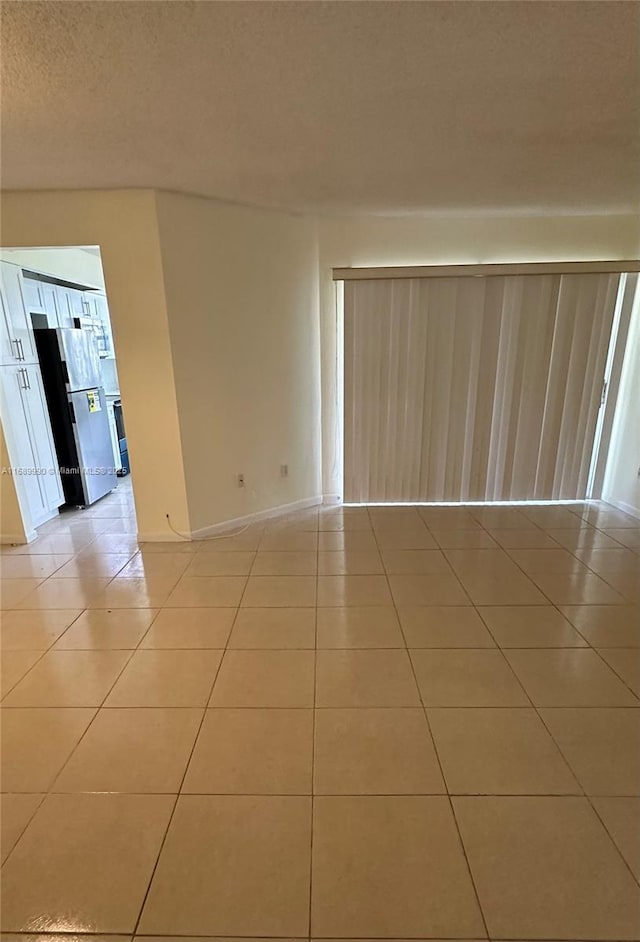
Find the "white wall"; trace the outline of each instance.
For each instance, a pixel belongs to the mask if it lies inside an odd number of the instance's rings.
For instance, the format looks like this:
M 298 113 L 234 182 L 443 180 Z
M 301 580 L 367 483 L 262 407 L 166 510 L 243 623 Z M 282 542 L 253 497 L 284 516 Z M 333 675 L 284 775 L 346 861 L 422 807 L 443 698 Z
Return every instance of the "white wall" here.
M 337 408 L 335 289 L 332 280 L 332 268 L 337 267 L 537 261 L 552 261 L 638 258 L 640 254 L 640 220 L 635 216 L 535 216 L 529 217 L 489 216 L 434 215 L 418 217 L 323 218 L 319 221 L 318 230 L 320 263 L 320 312 L 322 355 L 322 398 L 323 492 L 330 499 L 341 493 L 341 430 Z
M 2 194 L 0 237 L 3 246 L 23 247 L 96 245 L 100 247 L 117 357 L 130 456 L 140 538 L 173 538 L 164 515 L 170 512 L 174 526 L 183 532 L 190 529 L 171 350 L 163 282 L 154 192 L 142 191 L 106 191 L 6 192 Z
M 158 219 L 192 530 L 198 532 L 216 524 L 280 506 L 317 498 L 320 492 L 320 373 L 317 246 L 314 223 L 309 219 L 173 194 L 157 193 Z M 280 477 L 280 465 L 288 463 L 289 477 Z M 237 487 L 237 474 L 245 474 L 245 488 Z
M 640 287 L 636 292 L 634 307 L 632 312 L 619 390 L 603 487 L 603 499 L 640 519 Z
M 433 217 L 311 219 L 153 191 L 3 193 L 1 242 L 5 247 L 100 245 L 113 326 L 131 455 L 139 529 L 143 537 L 172 538 L 165 521 L 167 511 L 178 531 L 198 531 L 241 516 L 340 492 L 334 288 L 330 270 L 339 266 L 554 260 L 639 257 L 640 227 L 636 217 Z M 634 481 L 609 476 L 610 491 L 637 501 Z M 618 426 L 628 430 L 636 420 L 631 412 Z M 245 473 L 246 488 L 237 488 L 236 474 Z M 289 478 L 280 478 L 280 464 L 289 464 Z
M 93 251 L 78 247 L 68 247 L 64 248 L 0 248 L 0 259 L 64 280 L 79 283 L 86 287 L 104 289 L 104 279 L 99 251 Z

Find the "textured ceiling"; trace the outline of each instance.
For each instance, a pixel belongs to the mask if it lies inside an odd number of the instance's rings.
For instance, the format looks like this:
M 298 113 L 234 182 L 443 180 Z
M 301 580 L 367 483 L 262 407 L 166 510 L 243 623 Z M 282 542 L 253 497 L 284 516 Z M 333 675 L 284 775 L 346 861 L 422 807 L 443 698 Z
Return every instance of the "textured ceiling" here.
M 294 210 L 349 211 L 384 213 L 463 210 L 604 212 L 634 209 L 640 204 L 640 153 L 638 149 L 639 55 L 639 3 L 606 0 L 602 2 L 401 2 L 197 2 L 14 2 L 2 3 L 2 186 L 8 188 L 157 187 Z

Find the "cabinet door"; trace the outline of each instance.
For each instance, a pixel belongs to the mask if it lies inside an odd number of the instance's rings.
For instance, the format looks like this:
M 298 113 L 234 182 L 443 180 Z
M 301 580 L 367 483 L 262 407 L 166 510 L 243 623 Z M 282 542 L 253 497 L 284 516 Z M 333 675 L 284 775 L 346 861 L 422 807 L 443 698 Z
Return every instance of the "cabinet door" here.
M 59 316 L 57 299 L 56 294 L 56 286 L 48 283 L 41 283 L 41 293 L 43 306 L 47 316 L 47 323 L 49 328 L 55 328 L 61 326 L 67 326 L 59 324 Z
M 41 373 L 40 366 L 29 365 L 24 368 L 24 382 L 20 384 L 27 422 L 32 441 L 32 451 L 38 468 L 46 472 L 38 476 L 42 493 L 42 500 L 48 512 L 57 509 L 64 501 L 58 465 Z
M 56 308 L 58 317 L 58 326 L 62 328 L 74 328 L 74 323 L 73 316 L 71 312 L 69 296 L 69 289 L 58 285 L 54 286 Z
M 96 324 L 96 332 L 98 339 L 99 352 L 101 357 L 114 357 L 115 355 L 112 336 L 109 310 L 106 297 L 104 294 L 93 293 L 88 297 L 90 313 Z
M 8 332 L 3 341 L 3 363 L 28 362 L 37 363 L 37 355 L 33 330 L 29 314 L 25 305 L 22 273 L 20 268 L 12 263 L 0 262 L 0 293 L 2 297 L 3 317 L 7 323 Z M 15 352 L 10 355 L 11 348 Z
M 40 281 L 23 275 L 23 293 L 24 303 L 28 313 L 40 313 L 44 312 L 45 308 L 43 297 L 43 285 Z
M 10 365 L 16 363 L 21 359 L 19 346 L 13 330 L 12 320 L 10 315 L 8 298 L 5 289 L 5 281 L 3 276 L 0 280 L 0 353 L 2 365 Z M 4 275 L 4 271 L 0 268 L 1 275 Z
M 34 366 L 21 367 L 6 367 L 0 370 L 0 404 L 8 450 L 22 512 L 28 518 L 25 522 L 28 529 L 38 526 L 63 502 L 62 490 L 56 461 L 53 474 L 39 472 L 43 469 L 48 472 L 51 464 L 40 465 L 42 453 L 48 451 L 48 438 L 50 431 L 48 424 L 48 413 L 43 415 L 41 405 L 38 401 L 41 391 Z
M 87 316 L 88 312 L 88 303 L 85 298 L 85 294 L 81 289 L 69 288 L 67 291 L 67 295 L 70 313 L 71 317 L 80 317 Z
M 28 473 L 28 469 L 35 468 L 35 458 L 32 450 L 27 417 L 22 396 L 22 387 L 25 382 L 23 368 L 7 366 L 0 370 L 0 383 L 2 419 L 12 472 L 21 509 L 27 530 L 32 529 L 45 517 L 47 512 L 43 500 L 41 487 L 36 475 Z

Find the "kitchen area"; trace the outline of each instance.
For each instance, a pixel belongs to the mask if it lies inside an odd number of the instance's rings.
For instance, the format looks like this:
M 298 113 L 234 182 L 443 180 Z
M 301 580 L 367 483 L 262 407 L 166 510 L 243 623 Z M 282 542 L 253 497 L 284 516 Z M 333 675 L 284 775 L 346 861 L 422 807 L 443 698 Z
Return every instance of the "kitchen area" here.
M 3 525 L 2 539 L 6 542 L 29 542 L 37 536 L 37 528 L 66 509 L 89 507 L 116 488 L 119 480 L 131 473 L 109 309 L 98 247 L 81 247 L 32 249 L 0 249 L 0 408 L 3 436 L 3 475 L 12 474 L 23 527 L 22 532 L 9 533 Z

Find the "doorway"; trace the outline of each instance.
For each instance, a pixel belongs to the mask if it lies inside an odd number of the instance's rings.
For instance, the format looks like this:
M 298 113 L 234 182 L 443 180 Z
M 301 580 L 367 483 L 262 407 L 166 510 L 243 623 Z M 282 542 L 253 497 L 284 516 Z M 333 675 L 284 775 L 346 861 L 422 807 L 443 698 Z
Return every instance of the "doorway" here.
M 122 402 L 109 305 L 98 246 L 0 248 L 2 364 L 0 368 L 2 421 L 6 451 L 5 474 L 12 475 L 19 519 L 3 529 L 3 542 L 32 542 L 37 536 L 50 531 L 62 517 L 69 526 L 81 519 L 109 518 L 125 532 L 136 533 L 135 515 L 126 430 L 126 414 Z

